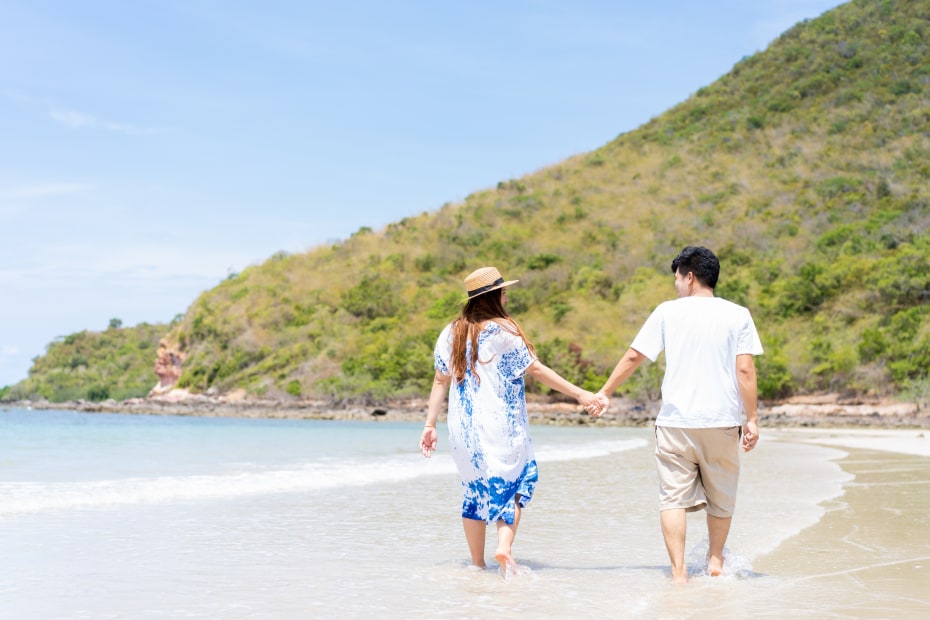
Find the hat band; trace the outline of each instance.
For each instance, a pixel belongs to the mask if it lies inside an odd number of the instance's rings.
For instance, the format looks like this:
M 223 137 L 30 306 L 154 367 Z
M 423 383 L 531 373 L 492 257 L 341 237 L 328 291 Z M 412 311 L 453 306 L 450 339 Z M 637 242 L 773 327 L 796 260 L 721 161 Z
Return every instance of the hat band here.
M 495 287 L 500 285 L 504 283 L 503 277 L 501 277 L 496 280 L 490 284 L 468 291 L 468 297 L 471 298 L 491 290 Z

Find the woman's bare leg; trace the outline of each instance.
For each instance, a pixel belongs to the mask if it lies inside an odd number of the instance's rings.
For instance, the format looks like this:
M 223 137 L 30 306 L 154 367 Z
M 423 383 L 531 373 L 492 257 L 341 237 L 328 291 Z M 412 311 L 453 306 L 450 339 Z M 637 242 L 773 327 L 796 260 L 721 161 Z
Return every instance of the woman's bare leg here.
M 512 554 L 512 547 L 517 531 L 521 515 L 521 507 L 519 506 L 520 494 L 515 497 L 515 512 L 513 524 L 508 524 L 502 520 L 498 520 L 498 546 L 495 554 L 495 558 L 499 563 L 503 571 L 507 573 L 508 567 L 512 568 L 515 564 Z
M 484 556 L 487 525 L 484 520 L 476 520 L 463 517 L 462 521 L 467 543 L 471 555 L 472 565 L 482 568 L 486 568 Z

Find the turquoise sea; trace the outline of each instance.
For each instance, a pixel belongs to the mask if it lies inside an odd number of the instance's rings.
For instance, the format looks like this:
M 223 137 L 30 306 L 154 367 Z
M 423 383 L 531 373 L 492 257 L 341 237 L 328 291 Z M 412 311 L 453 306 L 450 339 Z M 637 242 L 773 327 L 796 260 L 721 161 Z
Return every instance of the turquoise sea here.
M 523 518 L 513 553 L 525 570 L 508 580 L 495 570 L 471 571 L 460 521 L 458 480 L 440 428 L 440 451 L 427 461 L 417 449 L 421 424 L 392 422 L 347 422 L 124 415 L 8 409 L 0 411 L 0 617 L 8 619 L 289 618 L 474 618 L 516 614 L 528 618 L 575 617 L 782 617 L 775 611 L 788 600 L 793 616 L 812 617 L 842 599 L 833 582 L 811 583 L 806 565 L 766 565 L 766 557 L 819 522 L 855 480 L 839 463 L 845 451 L 765 434 L 757 450 L 744 456 L 740 498 L 727 550 L 726 575 L 714 579 L 700 574 L 706 543 L 701 512 L 689 522 L 690 563 L 695 577 L 684 588 L 671 585 L 658 520 L 651 428 L 533 426 L 532 432 L 541 474 L 536 496 Z M 493 527 L 488 533 L 489 561 L 497 538 Z

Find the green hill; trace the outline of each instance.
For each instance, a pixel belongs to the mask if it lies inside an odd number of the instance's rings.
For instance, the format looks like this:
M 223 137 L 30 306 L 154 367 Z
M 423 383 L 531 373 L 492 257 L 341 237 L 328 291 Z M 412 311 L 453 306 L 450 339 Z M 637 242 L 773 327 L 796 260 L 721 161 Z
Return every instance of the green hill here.
M 121 400 L 145 396 L 158 381 L 152 370 L 159 341 L 170 326 L 162 324 L 142 324 L 129 328 L 122 328 L 119 320 L 114 319 L 108 329 L 102 332 L 83 331 L 60 338 L 48 345 L 45 355 L 36 358 L 26 380 L 0 392 L 0 399 L 43 399 L 53 402 L 76 400 L 102 401 L 109 399 Z
M 464 274 L 489 263 L 522 282 L 508 291 L 511 312 L 523 323 L 542 360 L 574 381 L 598 388 L 653 307 L 674 295 L 669 263 L 682 246 L 699 244 L 714 248 L 723 263 L 718 294 L 751 307 L 767 353 L 758 360 L 763 398 L 823 390 L 890 395 L 927 390 L 930 361 L 930 189 L 930 1 L 857 0 L 791 28 L 763 52 L 739 61 L 729 73 L 638 129 L 621 135 L 598 150 L 468 196 L 466 200 L 374 231 L 364 228 L 345 241 L 296 255 L 279 254 L 232 277 L 199 297 L 165 336 L 169 347 L 185 360 L 178 385 L 195 391 L 245 389 L 256 396 L 370 399 L 427 394 L 432 372 L 432 348 L 440 328 L 458 313 Z M 635 398 L 657 395 L 660 364 L 638 371 L 625 389 Z

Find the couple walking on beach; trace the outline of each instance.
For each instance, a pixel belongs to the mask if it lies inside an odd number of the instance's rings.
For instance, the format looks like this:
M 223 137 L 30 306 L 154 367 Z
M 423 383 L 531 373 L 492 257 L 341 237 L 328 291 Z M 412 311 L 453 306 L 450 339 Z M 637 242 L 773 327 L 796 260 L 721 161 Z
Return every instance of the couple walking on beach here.
M 576 399 L 591 415 L 598 416 L 608 409 L 610 395 L 648 358 L 652 362 L 665 350 L 666 370 L 662 385 L 662 404 L 656 420 L 656 459 L 660 490 L 660 523 L 676 584 L 689 580 L 685 562 L 686 512 L 706 509 L 709 541 L 708 574 L 719 575 L 723 569 L 723 551 L 734 509 L 739 471 L 739 448 L 749 452 L 758 442 L 756 373 L 753 358 L 763 350 L 749 310 L 713 295 L 721 267 L 714 253 L 703 247 L 687 247 L 670 263 L 678 298 L 661 304 L 650 315 L 602 388 L 595 394 L 574 385 L 540 362 L 519 324 L 506 312 L 506 288 L 519 280 L 506 281 L 495 267 L 480 268 L 464 278 L 468 298 L 460 316 L 441 331 L 434 352 L 435 373 L 425 425 L 420 440 L 421 451 L 428 458 L 437 447 L 436 423 L 448 394 L 448 423 L 450 451 L 461 476 L 463 493 L 462 521 L 473 567 L 485 567 L 485 537 L 488 524 L 498 526 L 498 545 L 494 556 L 506 576 L 517 567 L 511 551 L 523 508 L 530 502 L 539 477 L 529 432 L 523 377 L 527 374 L 547 386 Z

